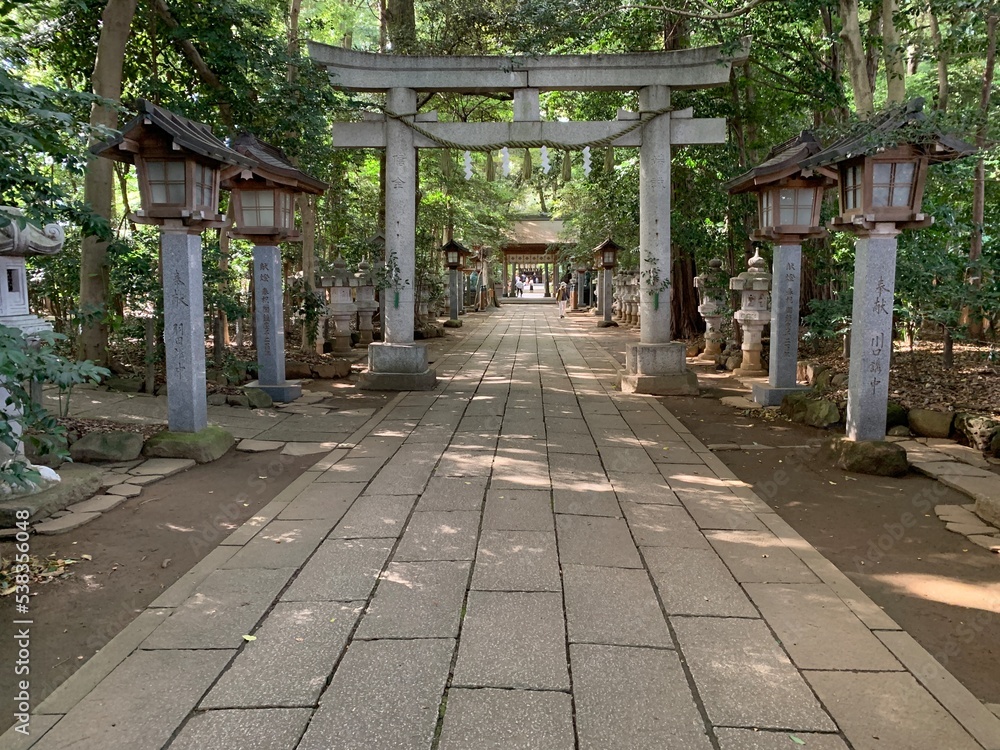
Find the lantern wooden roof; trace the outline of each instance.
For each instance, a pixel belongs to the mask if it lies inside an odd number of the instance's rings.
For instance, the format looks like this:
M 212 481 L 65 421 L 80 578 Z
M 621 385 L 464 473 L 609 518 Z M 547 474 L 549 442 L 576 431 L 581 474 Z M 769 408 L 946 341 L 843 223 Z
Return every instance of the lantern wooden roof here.
M 923 111 L 924 99 L 916 98 L 879 114 L 864 123 L 853 132 L 836 141 L 826 148 L 805 158 L 801 163 L 802 167 L 812 169 L 902 146 L 911 146 L 933 162 L 943 162 L 966 156 L 977 151 L 974 146 L 958 138 L 946 134 L 929 122 Z
M 757 190 L 786 178 L 801 176 L 820 176 L 824 178 L 827 186 L 837 183 L 835 171 L 825 168 L 819 168 L 803 174 L 803 168 L 799 165 L 804 159 L 822 151 L 822 146 L 810 131 L 802 131 L 800 134 L 773 148 L 763 163 L 751 169 L 746 173 L 723 184 L 723 188 L 730 194 L 738 194 Z
M 610 236 L 593 249 L 594 254 L 600 254 L 607 249 L 612 249 L 619 252 L 622 249 Z
M 198 157 L 223 164 L 251 166 L 251 160 L 228 147 L 214 135 L 208 126 L 181 116 L 145 100 L 138 100 L 137 107 L 139 114 L 122 128 L 121 132 L 110 140 L 95 145 L 90 149 L 93 154 L 134 165 L 136 153 L 144 153 L 146 149 L 162 149 L 187 151 Z
M 288 188 L 295 192 L 318 195 L 324 193 L 329 186 L 294 166 L 283 151 L 258 139 L 249 133 L 238 137 L 233 143 L 233 150 L 240 154 L 253 160 L 252 166 L 248 168 L 235 165 L 223 169 L 222 178 L 222 186 L 230 190 L 234 179 L 260 179 L 272 184 Z
M 450 239 L 442 246 L 441 251 L 446 252 L 449 250 L 457 249 L 460 254 L 467 255 L 471 254 L 470 250 L 456 240 Z

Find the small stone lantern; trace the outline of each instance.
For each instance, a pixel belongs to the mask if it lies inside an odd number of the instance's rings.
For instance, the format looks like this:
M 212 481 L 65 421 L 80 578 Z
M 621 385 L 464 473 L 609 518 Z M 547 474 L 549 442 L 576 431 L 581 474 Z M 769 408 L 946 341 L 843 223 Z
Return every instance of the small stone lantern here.
M 351 322 L 357 310 L 353 300 L 352 289 L 358 285 L 358 279 L 348 271 L 346 262 L 340 254 L 333 263 L 334 268 L 332 280 L 332 284 L 329 288 L 330 300 L 327 306 L 328 315 L 334 322 L 334 345 L 331 353 L 342 355 L 351 353 Z
M 897 237 L 901 230 L 928 227 L 934 220 L 920 211 L 927 164 L 960 158 L 976 151 L 974 146 L 940 132 L 928 132 L 922 99 L 915 99 L 867 120 L 861 132 L 854 132 L 800 162 L 806 169 L 835 168 L 840 174 L 840 214 L 830 222 L 830 229 L 850 231 L 857 236 L 856 243 L 848 402 L 846 425 L 847 438 L 856 441 L 883 440 L 885 434 L 892 338 L 892 314 L 894 302 Z
M 599 298 L 599 306 L 602 319 L 598 323 L 598 327 L 614 327 L 618 325 L 612 320 L 613 290 L 612 272 L 617 262 L 617 254 L 621 248 L 609 237 L 594 249 L 595 261 L 598 266 L 602 268 L 602 277 L 601 290 Z
M 698 311 L 706 322 L 706 331 L 705 335 L 706 349 L 699 355 L 698 360 L 710 361 L 714 363 L 722 353 L 723 337 L 721 331 L 722 310 L 725 305 L 720 293 L 725 289 L 717 285 L 718 280 L 724 273 L 722 269 L 723 263 L 721 259 L 716 258 L 709 261 L 709 271 L 701 274 L 694 279 L 694 285 L 699 290 L 700 300 Z
M 734 375 L 746 377 L 760 377 L 766 374 L 762 366 L 761 358 L 763 329 L 770 322 L 770 298 L 771 274 L 766 271 L 766 262 L 757 251 L 749 261 L 748 270 L 730 280 L 730 289 L 741 292 L 741 308 L 734 314 L 734 318 L 740 323 L 743 334 L 743 341 L 742 345 L 743 359 L 740 367 L 734 371 Z
M 450 298 L 449 319 L 446 324 L 449 327 L 460 327 L 459 315 L 461 311 L 461 290 L 459 278 L 460 270 L 465 257 L 469 254 L 469 250 L 454 239 L 450 239 L 441 249 L 445 257 L 445 262 L 449 269 L 449 293 Z
M 576 272 L 576 300 L 575 309 L 582 309 L 584 306 L 584 299 L 586 295 L 584 293 L 587 288 L 586 275 L 589 269 L 588 264 L 582 262 L 577 265 Z
M 132 217 L 135 222 L 161 226 L 161 252 L 164 290 L 164 342 L 166 351 L 169 429 L 174 432 L 198 433 L 207 427 L 204 314 L 201 233 L 205 228 L 220 228 L 226 224 L 226 217 L 219 212 L 220 169 L 228 164 L 252 169 L 253 160 L 231 149 L 214 136 L 208 126 L 187 119 L 151 103 L 139 100 L 139 115 L 128 123 L 117 136 L 92 148 L 94 154 L 136 166 L 142 206 Z
M 803 388 L 796 383 L 797 366 L 801 275 L 801 244 L 804 239 L 826 236 L 826 232 L 820 225 L 820 209 L 825 188 L 836 184 L 837 172 L 829 167 L 801 168 L 800 161 L 821 151 L 821 146 L 811 133 L 805 131 L 771 150 L 766 161 L 725 185 L 730 194 L 757 193 L 759 228 L 751 234 L 752 239 L 775 242 L 772 269 L 773 293 L 768 384 L 753 383 L 754 400 L 765 406 L 779 405 L 786 396 Z
M 222 187 L 231 191 L 231 210 L 236 224 L 229 231 L 231 236 L 254 242 L 253 259 L 258 380 L 250 384 L 267 392 L 275 402 L 293 401 L 301 395 L 301 384 L 285 380 L 285 361 L 282 266 L 278 243 L 282 241 L 302 241 L 295 225 L 295 201 L 298 194 L 322 194 L 328 186 L 296 168 L 280 150 L 249 135 L 242 135 L 233 142 L 234 150 L 253 160 L 253 166 L 233 165 L 222 169 Z

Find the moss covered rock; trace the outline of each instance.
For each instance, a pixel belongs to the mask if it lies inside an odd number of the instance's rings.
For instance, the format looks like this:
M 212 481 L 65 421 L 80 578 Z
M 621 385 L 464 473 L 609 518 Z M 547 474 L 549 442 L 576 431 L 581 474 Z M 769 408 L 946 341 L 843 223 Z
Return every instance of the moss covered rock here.
M 147 441 L 142 452 L 148 457 L 179 458 L 193 459 L 198 463 L 209 463 L 223 456 L 235 443 L 233 436 L 219 426 L 209 426 L 197 433 L 186 433 L 166 431 L 160 432 Z
M 839 437 L 828 441 L 825 447 L 827 453 L 832 455 L 837 466 L 847 471 L 872 475 L 896 477 L 905 475 L 909 469 L 905 450 L 897 444 L 884 441 L 854 441 Z

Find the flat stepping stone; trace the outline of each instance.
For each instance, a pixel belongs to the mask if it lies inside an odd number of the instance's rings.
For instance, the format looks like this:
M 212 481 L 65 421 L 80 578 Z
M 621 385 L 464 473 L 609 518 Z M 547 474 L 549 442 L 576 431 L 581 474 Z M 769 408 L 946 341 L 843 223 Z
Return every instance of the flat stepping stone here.
M 945 475 L 949 476 L 970 477 L 995 478 L 1000 482 L 1000 477 L 987 470 L 974 467 L 960 461 L 950 461 L 916 462 L 910 461 L 913 468 L 918 471 L 934 478 Z
M 753 401 L 744 397 L 736 396 L 730 396 L 721 398 L 719 402 L 723 405 L 742 409 L 755 408 L 759 408 L 760 405 Z
M 246 439 L 240 441 L 236 448 L 237 451 L 252 453 L 257 453 L 280 449 L 286 444 L 281 441 L 269 441 Z
M 303 456 L 328 452 L 334 450 L 340 444 L 337 442 L 323 442 L 319 443 L 307 442 L 302 443 L 290 442 L 285 444 L 283 449 L 281 455 L 292 456 Z
M 120 495 L 98 495 L 88 500 L 68 506 L 67 510 L 71 511 L 71 513 L 99 513 L 109 511 L 117 507 L 124 502 L 127 498 Z
M 972 542 L 992 552 L 1000 553 L 1000 536 L 978 535 L 971 535 L 966 537 Z
M 157 475 L 165 478 L 186 470 L 195 466 L 196 462 L 192 459 L 174 458 L 152 458 L 130 470 L 129 474 L 136 476 L 153 475 Z
M 120 496 L 126 498 L 136 497 L 141 493 L 142 488 L 138 486 L 130 484 L 120 484 L 106 490 L 106 494 Z
M 82 512 L 80 513 L 72 513 L 56 518 L 52 518 L 37 524 L 33 526 L 34 533 L 44 535 L 54 535 L 64 533 L 79 527 L 102 514 L 95 512 Z
M 946 523 L 946 529 L 952 532 L 968 536 L 973 535 L 987 535 L 1000 533 L 997 529 L 980 521 L 977 523 L 962 523 L 950 522 Z
M 952 457 L 961 462 L 983 469 L 987 468 L 990 464 L 979 450 L 966 446 L 955 444 L 950 445 L 941 445 L 935 446 L 935 450 Z

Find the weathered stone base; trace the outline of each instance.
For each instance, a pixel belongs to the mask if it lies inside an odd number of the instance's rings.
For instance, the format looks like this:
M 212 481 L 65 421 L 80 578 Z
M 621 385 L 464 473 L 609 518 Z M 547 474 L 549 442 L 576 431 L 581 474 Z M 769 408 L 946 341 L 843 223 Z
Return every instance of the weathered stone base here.
M 639 393 L 655 395 L 696 395 L 698 391 L 697 375 L 686 367 L 686 346 L 678 343 L 652 344 L 633 343 L 626 346 L 626 367 L 621 379 L 621 388 L 623 393 Z
M 619 323 L 614 321 L 602 321 L 597 322 L 597 327 L 600 328 L 619 327 Z
M 909 469 L 905 449 L 895 443 L 875 440 L 859 441 L 839 437 L 832 439 L 825 444 L 824 449 L 835 457 L 837 466 L 847 471 L 872 475 L 896 477 L 905 475 Z
M 444 322 L 444 327 L 449 328 L 458 328 L 462 327 L 463 323 L 461 320 L 453 319 L 449 319 Z
M 18 510 L 27 509 L 31 512 L 31 519 L 46 517 L 71 505 L 91 497 L 99 490 L 102 473 L 99 468 L 80 464 L 67 464 L 59 470 L 60 482 L 34 494 L 18 495 L 0 502 L 0 528 L 14 527 L 17 520 L 16 515 Z
M 218 426 L 212 425 L 194 433 L 164 431 L 156 434 L 146 444 L 142 453 L 149 457 L 176 458 L 194 459 L 197 463 L 208 463 L 220 458 L 235 444 L 235 440 L 231 434 Z
M 757 368 L 746 368 L 740 367 L 733 370 L 732 373 L 735 377 L 746 378 L 755 378 L 768 377 L 768 372 L 765 370 Z
M 246 388 L 256 388 L 268 394 L 274 402 L 287 403 L 295 400 L 302 395 L 302 387 L 299 382 L 292 380 L 279 385 L 264 385 L 259 383 L 259 381 L 253 381 L 247 384 Z
M 371 344 L 368 350 L 368 370 L 359 376 L 357 387 L 363 390 L 387 390 L 392 391 L 415 390 L 430 390 L 436 385 L 436 372 L 428 367 L 426 345 L 413 343 L 399 344 L 379 342 Z
M 763 406 L 780 406 L 784 398 L 788 395 L 808 390 L 807 386 L 778 387 L 763 383 L 753 383 L 752 388 L 753 400 Z
M 994 525 L 1000 526 L 1000 495 L 989 496 L 981 495 L 976 497 L 975 504 L 975 513 L 981 518 Z

